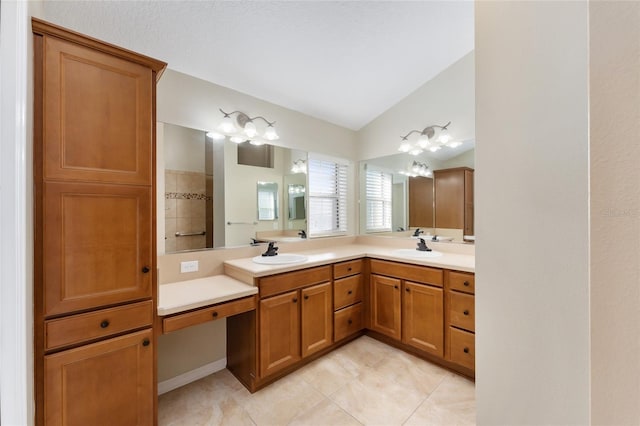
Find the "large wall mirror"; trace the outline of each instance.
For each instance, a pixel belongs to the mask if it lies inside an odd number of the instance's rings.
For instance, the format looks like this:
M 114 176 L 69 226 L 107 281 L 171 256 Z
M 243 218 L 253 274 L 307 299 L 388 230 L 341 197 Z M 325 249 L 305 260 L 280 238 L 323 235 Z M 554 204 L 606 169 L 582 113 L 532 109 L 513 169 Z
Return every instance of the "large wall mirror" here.
M 166 123 L 159 123 L 158 141 L 162 148 L 162 159 L 158 166 L 164 170 L 164 197 L 158 196 L 159 223 L 164 222 L 164 236 L 159 236 L 158 243 L 160 253 L 164 242 L 164 253 L 226 247 L 243 246 L 259 240 L 295 240 L 302 229 L 306 232 L 306 171 L 299 166 L 307 162 L 307 152 L 275 146 L 254 146 L 248 143 L 238 144 L 226 140 L 213 140 L 203 131 Z
M 434 171 L 463 168 L 474 169 L 474 141 L 466 141 L 454 150 L 435 153 L 424 153 L 418 156 L 402 153 L 362 161 L 359 165 L 360 211 L 360 234 L 404 237 L 412 235 L 416 228 L 420 228 L 424 235 L 442 235 L 445 239 L 452 238 L 456 241 L 463 241 L 464 229 L 457 230 L 438 228 L 436 221 L 436 207 Z M 473 199 L 467 199 L 467 205 L 473 206 Z M 467 210 L 467 214 L 472 216 L 473 212 Z M 468 185 L 472 191 L 472 180 Z M 461 203 L 465 202 L 463 193 Z

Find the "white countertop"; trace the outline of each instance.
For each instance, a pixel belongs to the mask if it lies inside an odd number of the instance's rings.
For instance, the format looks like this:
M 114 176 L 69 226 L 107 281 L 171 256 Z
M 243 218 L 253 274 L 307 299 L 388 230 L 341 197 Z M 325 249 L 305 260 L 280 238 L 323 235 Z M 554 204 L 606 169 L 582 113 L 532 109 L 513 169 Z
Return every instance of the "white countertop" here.
M 258 288 L 252 285 L 247 284 L 225 275 L 217 275 L 208 277 L 160 285 L 157 311 L 159 316 L 163 316 L 211 305 L 248 296 L 253 295 L 258 293 Z
M 372 258 L 388 260 L 419 265 L 470 272 L 475 272 L 475 256 L 467 254 L 461 254 L 442 251 L 442 256 L 433 258 L 411 258 L 394 255 L 395 247 L 391 247 L 357 244 L 350 244 L 316 250 L 295 251 L 295 253 L 307 256 L 307 260 L 301 263 L 278 265 L 267 265 L 254 263 L 251 257 L 224 261 L 225 272 L 247 283 L 251 282 L 252 277 L 260 277 L 278 273 L 286 272 L 343 261 L 359 258 L 366 256 Z

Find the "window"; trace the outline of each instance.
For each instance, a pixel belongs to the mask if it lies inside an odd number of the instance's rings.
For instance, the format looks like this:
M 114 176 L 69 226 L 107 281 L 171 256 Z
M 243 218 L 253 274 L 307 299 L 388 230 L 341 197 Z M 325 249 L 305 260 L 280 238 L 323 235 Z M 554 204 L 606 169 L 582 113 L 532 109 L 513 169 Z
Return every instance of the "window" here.
M 274 220 L 278 218 L 278 188 L 277 183 L 269 182 L 258 182 L 257 187 L 258 220 Z
M 310 158 L 308 164 L 309 194 L 308 200 L 309 236 L 344 234 L 347 230 L 347 176 L 348 168 L 347 164 L 341 164 L 332 160 L 316 158 Z
M 365 183 L 366 191 L 366 230 L 375 232 L 392 231 L 392 175 L 383 171 L 370 169 L 366 171 L 366 179 Z

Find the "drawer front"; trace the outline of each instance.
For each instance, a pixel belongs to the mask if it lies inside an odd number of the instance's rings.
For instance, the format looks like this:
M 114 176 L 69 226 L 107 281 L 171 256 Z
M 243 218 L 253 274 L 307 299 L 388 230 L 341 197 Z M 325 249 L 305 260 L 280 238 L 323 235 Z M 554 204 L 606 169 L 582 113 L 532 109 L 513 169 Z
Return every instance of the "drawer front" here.
M 185 313 L 163 318 L 163 334 L 199 324 L 223 318 L 256 309 L 256 296 L 251 296 L 236 300 L 231 301 Z
M 334 275 L 334 279 L 336 279 L 344 277 L 361 273 L 363 266 L 363 260 L 358 258 L 357 260 L 349 261 L 336 264 L 333 267 Z
M 418 266 L 379 260 L 371 260 L 371 273 L 374 274 L 384 275 L 407 280 L 415 282 L 424 283 L 437 286 L 442 287 L 443 283 L 443 271 L 440 269 L 423 266 Z
M 450 334 L 450 338 L 449 342 L 450 346 L 449 351 L 449 360 L 455 363 L 470 369 L 475 370 L 475 334 L 449 327 Z
M 474 295 L 462 294 L 463 293 L 449 292 L 449 311 L 450 325 L 470 331 L 475 331 L 475 320 L 474 299 Z
M 101 310 L 93 312 L 75 315 L 63 318 L 45 321 L 45 351 L 108 336 L 134 329 L 151 326 L 153 319 L 152 301 L 146 301 L 128 305 Z
M 449 285 L 450 289 L 467 293 L 474 294 L 475 290 L 475 274 L 453 271 L 448 271 L 449 279 Z
M 258 283 L 260 294 L 262 298 L 292 290 L 298 288 L 329 281 L 331 280 L 331 265 L 306 269 L 298 271 L 281 274 L 260 278 Z
M 342 308 L 362 301 L 363 295 L 363 283 L 362 274 L 349 277 L 334 281 L 334 311 Z
M 353 334 L 363 329 L 363 314 L 362 303 L 358 303 L 358 304 L 342 309 L 334 313 L 334 341 L 336 342 Z

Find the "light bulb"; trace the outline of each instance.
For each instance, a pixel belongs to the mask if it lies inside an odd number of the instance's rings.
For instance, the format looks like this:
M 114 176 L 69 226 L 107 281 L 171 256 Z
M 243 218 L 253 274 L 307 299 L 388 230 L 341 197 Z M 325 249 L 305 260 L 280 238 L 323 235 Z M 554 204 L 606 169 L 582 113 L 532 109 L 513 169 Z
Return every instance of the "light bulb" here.
M 420 148 L 425 149 L 429 144 L 429 137 L 425 134 L 421 134 L 417 142 L 417 144 Z
M 264 135 L 265 139 L 269 140 L 270 141 L 278 140 L 280 138 L 279 137 L 275 129 L 272 125 L 269 125 L 266 130 Z
M 411 145 L 408 141 L 404 140 L 400 145 L 398 149 L 398 151 L 403 152 L 409 152 L 411 149 Z
M 423 152 L 423 150 L 418 148 L 414 148 L 409 151 L 410 156 L 411 155 L 412 155 L 416 156 Z
M 447 129 L 445 128 L 440 131 L 440 133 L 438 139 L 440 143 L 445 144 L 451 140 L 451 137 Z
M 230 116 L 226 115 L 228 116 L 225 116 L 220 124 L 217 128 L 221 133 L 227 133 L 225 134 L 233 133 L 237 130 Z
M 247 139 L 245 137 L 239 136 L 232 136 L 230 139 L 230 141 L 238 144 L 243 142 Z
M 245 124 L 244 129 L 244 133 L 248 138 L 252 138 L 256 136 L 257 134 L 257 130 L 255 124 L 250 121 Z
M 217 132 L 213 131 L 211 132 L 207 132 L 206 135 L 207 136 L 215 140 L 221 140 L 225 138 L 225 136 Z
M 434 152 L 435 152 L 441 149 L 441 147 L 439 146 L 433 146 L 429 148 L 429 151 Z
M 256 146 L 264 145 L 264 141 L 260 140 L 249 140 L 250 144 Z
M 451 148 L 456 148 L 462 144 L 461 142 L 457 141 L 452 141 L 454 142 L 450 142 L 447 146 L 449 146 Z

